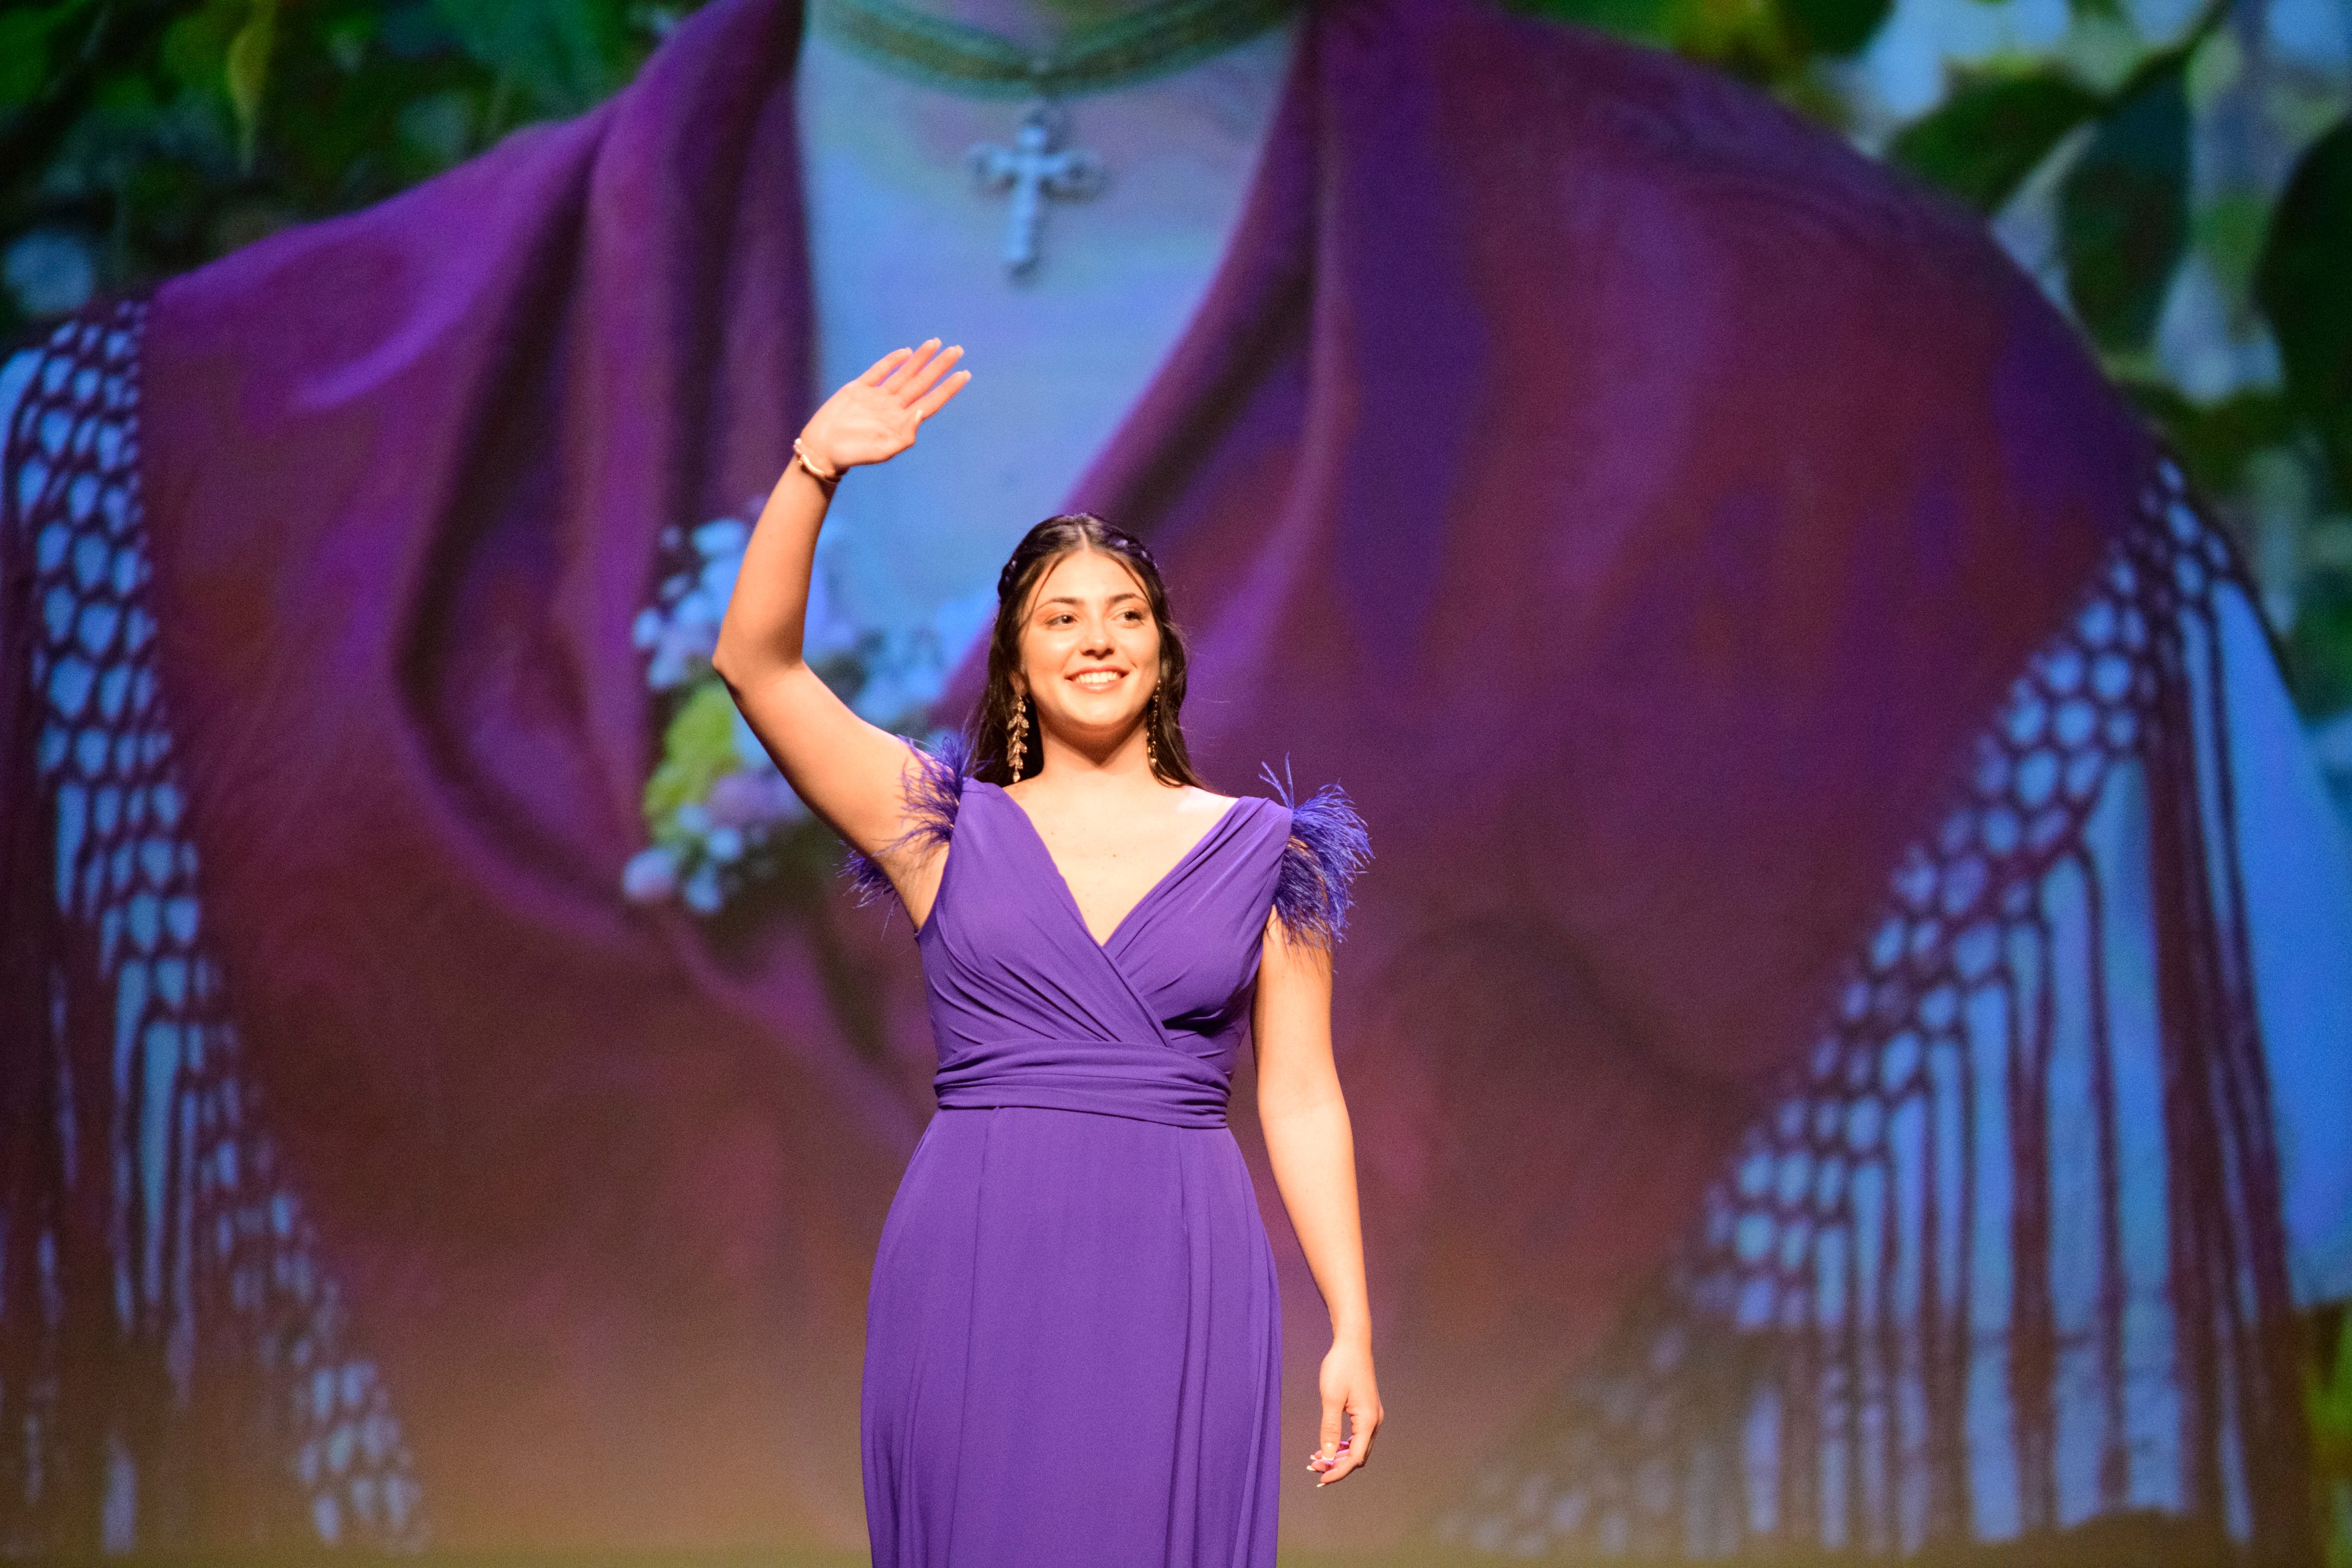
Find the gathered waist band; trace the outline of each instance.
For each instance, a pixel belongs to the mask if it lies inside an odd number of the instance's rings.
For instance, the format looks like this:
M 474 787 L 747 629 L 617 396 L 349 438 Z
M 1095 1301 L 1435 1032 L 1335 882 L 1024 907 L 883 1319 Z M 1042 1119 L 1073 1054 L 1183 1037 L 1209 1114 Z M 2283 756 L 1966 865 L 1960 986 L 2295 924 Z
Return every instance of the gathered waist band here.
M 1027 1037 L 969 1045 L 951 1064 L 942 1063 L 932 1083 L 940 1109 L 1019 1107 L 1066 1110 L 1121 1116 L 1181 1127 L 1211 1128 L 1226 1126 L 1230 1082 L 1217 1066 L 1157 1041 L 1138 1042 L 1099 1039 Z

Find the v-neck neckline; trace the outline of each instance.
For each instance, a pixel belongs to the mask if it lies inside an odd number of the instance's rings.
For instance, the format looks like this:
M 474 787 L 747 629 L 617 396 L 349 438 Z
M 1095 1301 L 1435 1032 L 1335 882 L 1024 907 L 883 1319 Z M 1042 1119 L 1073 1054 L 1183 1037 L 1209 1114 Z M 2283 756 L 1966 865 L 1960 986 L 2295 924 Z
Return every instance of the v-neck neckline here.
M 1124 912 L 1105 938 L 1096 939 L 1070 885 L 1027 809 L 1003 787 L 982 779 L 971 780 L 1000 795 L 1020 818 L 1032 843 L 1060 891 L 1063 903 L 1087 938 L 1106 954 L 1132 921 L 1207 847 L 1251 797 L 1234 796 L 1210 826 L 1159 879 Z

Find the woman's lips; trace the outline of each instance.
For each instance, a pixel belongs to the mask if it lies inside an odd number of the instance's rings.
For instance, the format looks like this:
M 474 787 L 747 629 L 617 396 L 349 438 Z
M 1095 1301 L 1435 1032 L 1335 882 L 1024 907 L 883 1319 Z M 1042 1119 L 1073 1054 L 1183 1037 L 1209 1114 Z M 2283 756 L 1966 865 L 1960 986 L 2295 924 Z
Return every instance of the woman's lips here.
M 1123 679 L 1127 672 L 1116 670 L 1081 671 L 1069 679 L 1083 689 L 1092 690 L 1103 690 Z

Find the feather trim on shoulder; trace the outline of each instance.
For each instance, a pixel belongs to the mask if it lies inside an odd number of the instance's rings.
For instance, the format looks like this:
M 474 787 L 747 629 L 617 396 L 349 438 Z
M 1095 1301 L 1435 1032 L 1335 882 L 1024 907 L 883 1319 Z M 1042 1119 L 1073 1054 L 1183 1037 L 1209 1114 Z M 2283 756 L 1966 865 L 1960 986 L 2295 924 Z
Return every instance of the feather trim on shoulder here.
M 1261 773 L 1292 815 L 1291 831 L 1280 859 L 1274 900 L 1276 913 L 1293 940 L 1330 951 L 1344 934 L 1355 879 L 1371 857 L 1366 826 L 1343 789 L 1337 783 L 1327 784 L 1305 800 L 1294 802 L 1287 757 L 1284 776 L 1278 779 L 1265 763 Z
M 960 806 L 963 781 L 971 773 L 970 739 L 960 730 L 946 732 L 935 754 L 913 741 L 907 742 L 910 772 L 903 772 L 907 827 L 881 851 L 885 856 L 908 847 L 943 846 L 950 842 Z M 860 905 L 896 898 L 896 889 L 877 858 L 852 847 L 843 868 Z

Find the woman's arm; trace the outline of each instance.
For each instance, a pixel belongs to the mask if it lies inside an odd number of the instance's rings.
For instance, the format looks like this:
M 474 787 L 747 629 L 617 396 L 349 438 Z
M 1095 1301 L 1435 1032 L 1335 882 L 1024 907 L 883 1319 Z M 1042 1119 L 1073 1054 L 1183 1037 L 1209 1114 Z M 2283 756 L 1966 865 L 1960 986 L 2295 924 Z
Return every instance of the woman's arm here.
M 1349 1119 L 1337 1075 L 1330 1034 L 1331 957 L 1327 948 L 1292 940 L 1277 915 L 1268 917 L 1253 1015 L 1260 1120 L 1276 1184 L 1331 1320 L 1335 1342 L 1322 1363 L 1319 1384 L 1323 1411 L 1317 1457 L 1328 1467 L 1318 1486 L 1330 1484 L 1365 1463 L 1382 1414 L 1373 1373 L 1370 1316 Z M 1341 1411 L 1353 1418 L 1346 1447 L 1341 1446 Z
M 914 919 L 922 916 L 907 896 L 919 869 L 882 852 L 906 827 L 905 771 L 913 759 L 906 742 L 859 717 L 820 679 L 803 658 L 804 623 L 816 541 L 833 489 L 794 460 L 772 489 L 751 536 L 712 658 L 712 667 L 792 788 L 820 819 L 887 870 Z M 850 467 L 883 462 L 912 444 L 920 420 L 942 406 L 970 377 L 966 371 L 940 380 L 961 350 L 940 352 L 935 339 L 917 350 L 898 349 L 836 393 L 810 418 L 801 442 L 819 465 L 838 475 Z

